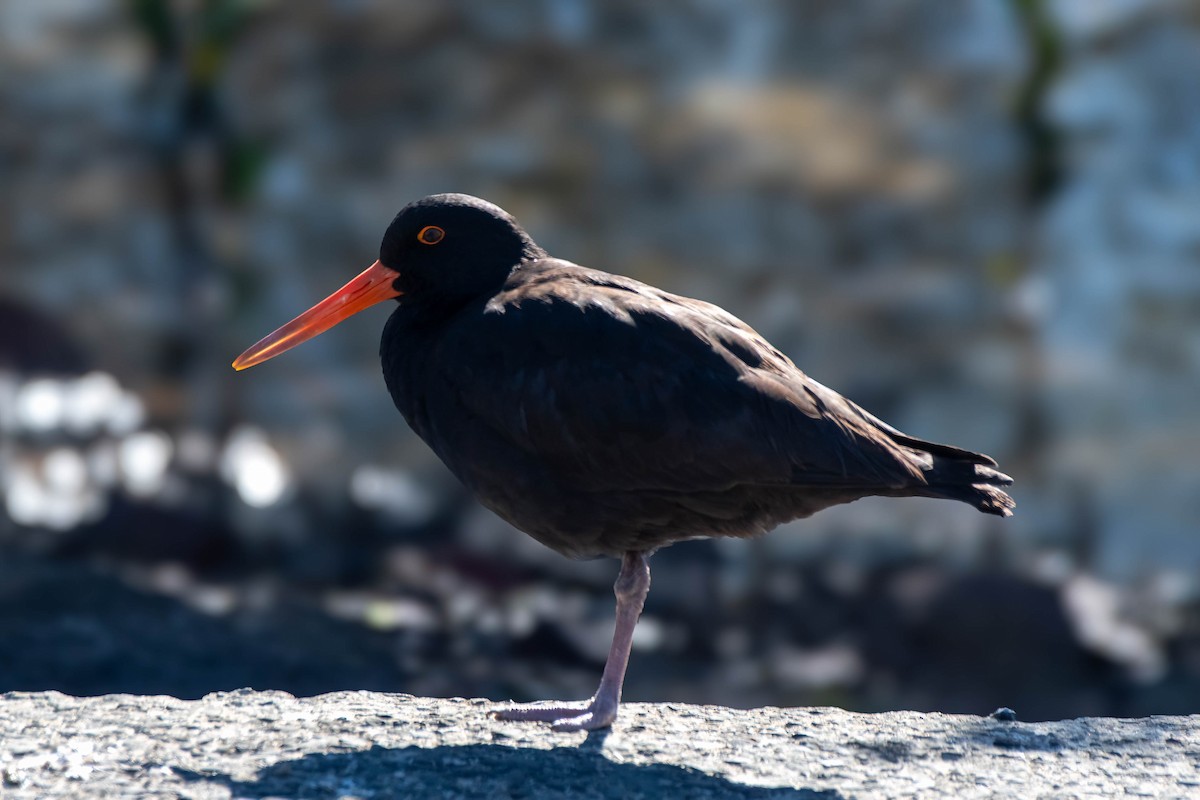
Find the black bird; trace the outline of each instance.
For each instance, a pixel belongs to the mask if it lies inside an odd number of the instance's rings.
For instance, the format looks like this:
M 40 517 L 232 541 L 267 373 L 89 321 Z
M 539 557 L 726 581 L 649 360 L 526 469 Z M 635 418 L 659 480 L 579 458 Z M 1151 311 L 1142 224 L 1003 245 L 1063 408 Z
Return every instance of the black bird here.
M 1008 517 L 1015 503 L 1000 487 L 1012 484 L 988 456 L 907 436 L 808 376 L 748 325 L 715 305 L 666 292 L 640 282 L 550 257 L 507 212 L 488 202 L 461 194 L 437 194 L 401 209 L 383 236 L 378 261 L 327 299 L 251 347 L 233 363 L 240 370 L 267 360 L 376 302 L 398 299 L 382 335 L 381 354 L 385 383 L 404 419 L 487 508 L 547 546 L 569 557 L 619 556 L 615 635 L 597 693 L 584 703 L 507 707 L 493 713 L 501 719 L 549 721 L 559 731 L 608 727 L 616 717 L 632 636 L 650 584 L 648 555 L 674 541 L 715 536 L 749 537 L 829 507 L 868 496 L 920 496 L 960 500 L 986 513 Z

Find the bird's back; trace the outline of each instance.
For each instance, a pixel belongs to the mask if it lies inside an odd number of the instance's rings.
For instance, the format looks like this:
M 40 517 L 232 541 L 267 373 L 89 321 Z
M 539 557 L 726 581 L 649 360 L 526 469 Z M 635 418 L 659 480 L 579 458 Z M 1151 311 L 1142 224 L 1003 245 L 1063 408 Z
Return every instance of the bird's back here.
M 496 294 L 469 303 L 439 326 L 414 326 L 398 311 L 385 330 L 382 353 L 389 390 L 408 422 L 488 508 L 553 548 L 571 556 L 586 556 L 652 549 L 683 538 L 754 535 L 789 520 L 869 495 L 924 495 L 963 500 L 986 512 L 1007 515 L 1013 502 L 998 486 L 1007 482 L 986 456 L 905 436 L 804 374 L 749 326 L 714 305 L 674 295 L 637 282 L 551 258 L 519 266 Z

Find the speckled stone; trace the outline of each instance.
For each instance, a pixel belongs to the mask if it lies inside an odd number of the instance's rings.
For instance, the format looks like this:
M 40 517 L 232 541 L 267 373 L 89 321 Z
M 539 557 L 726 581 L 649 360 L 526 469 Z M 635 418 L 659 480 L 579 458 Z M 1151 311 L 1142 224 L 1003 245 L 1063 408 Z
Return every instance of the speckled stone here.
M 1200 796 L 1200 717 L 1096 718 L 1032 724 L 969 716 L 907 712 L 860 714 L 825 708 L 739 710 L 674 704 L 628 704 L 611 732 L 558 734 L 538 725 L 497 722 L 487 716 L 491 701 L 348 692 L 298 699 L 285 693 L 244 690 L 209 695 L 198 701 L 121 695 L 77 699 L 57 693 L 13 693 L 0 696 L 0 797 L 13 800 L 52 798 L 409 798 L 690 797 L 806 798 L 1001 797 Z

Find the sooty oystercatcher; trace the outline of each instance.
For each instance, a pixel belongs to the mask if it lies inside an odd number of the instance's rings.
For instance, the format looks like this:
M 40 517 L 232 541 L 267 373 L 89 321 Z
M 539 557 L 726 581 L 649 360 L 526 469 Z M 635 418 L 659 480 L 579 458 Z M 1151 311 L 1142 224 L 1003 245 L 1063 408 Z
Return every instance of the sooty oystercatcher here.
M 959 500 L 990 514 L 1010 517 L 1014 502 L 1000 487 L 1012 483 L 988 456 L 907 436 L 808 376 L 748 325 L 715 305 L 675 295 L 634 280 L 548 256 L 507 212 L 486 201 L 460 194 L 440 194 L 414 202 L 399 212 L 384 234 L 378 260 L 334 294 L 254 345 L 233 363 L 240 370 L 267 360 L 379 301 L 399 300 L 384 329 L 380 353 L 387 388 L 408 424 L 487 508 L 552 549 L 571 557 L 619 556 L 615 635 L 598 690 L 588 702 L 507 707 L 493 713 L 501 719 L 546 721 L 562 731 L 608 727 L 616 716 L 633 633 L 651 581 L 647 556 L 675 541 L 712 536 L 749 537 L 828 507 L 868 496 L 920 496 Z

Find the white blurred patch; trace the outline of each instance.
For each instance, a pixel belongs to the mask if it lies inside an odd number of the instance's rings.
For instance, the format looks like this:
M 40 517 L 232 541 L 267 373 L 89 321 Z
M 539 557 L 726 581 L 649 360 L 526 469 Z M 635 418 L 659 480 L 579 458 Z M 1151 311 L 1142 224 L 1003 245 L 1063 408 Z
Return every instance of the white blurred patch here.
M 107 491 L 119 485 L 138 497 L 158 496 L 165 487 L 174 447 L 165 433 L 140 430 L 147 416 L 142 401 L 133 393 L 122 388 L 111 374 L 95 371 L 76 378 L 37 377 L 26 379 L 0 371 L 0 430 L 18 434 L 12 446 L 0 450 L 0 501 L 15 523 L 64 531 L 101 516 L 106 508 Z M 27 434 L 33 434 L 34 442 L 26 441 Z M 75 440 L 73 444 L 58 444 L 64 440 Z
M 1016 315 L 1028 324 L 1041 324 L 1050 316 L 1055 306 L 1054 286 L 1042 275 L 1027 276 L 1014 287 L 1010 299 L 1011 306 Z
M 145 411 L 141 400 L 131 392 L 123 392 L 111 408 L 108 417 L 108 429 L 113 435 L 120 436 L 130 433 L 138 429 L 145 420 Z
M 374 465 L 363 465 L 356 469 L 351 478 L 349 489 L 351 499 L 361 507 L 380 511 L 401 522 L 408 524 L 417 524 L 427 520 L 434 514 L 435 502 L 432 496 L 406 472 L 385 469 Z
M 364 623 L 377 630 L 402 630 L 406 629 L 427 630 L 436 630 L 439 622 L 436 612 L 426 603 L 411 598 L 380 596 L 347 592 L 333 592 L 325 597 L 325 608 L 335 617 Z
M 640 651 L 654 651 L 662 648 L 665 640 L 665 627 L 658 618 L 643 615 L 639 620 L 633 634 L 632 645 L 633 649 Z
M 65 402 L 63 383 L 55 379 L 43 378 L 27 382 L 18 390 L 16 400 L 16 428 L 37 432 L 47 432 L 61 426 Z
M 46 433 L 59 430 L 81 437 L 96 435 L 105 430 L 120 437 L 139 428 L 145 420 L 144 408 L 137 396 L 122 389 L 114 377 L 104 372 L 93 372 L 76 379 L 36 378 L 25 382 L 0 374 L 0 428 L 37 433 Z
M 104 372 L 92 372 L 76 380 L 64 384 L 62 418 L 63 427 L 72 434 L 83 436 L 94 434 L 106 423 L 119 408 L 124 394 L 115 378 Z
M 289 487 L 290 479 L 288 469 L 277 451 L 271 447 L 261 430 L 246 426 L 235 430 L 228 441 L 220 460 L 220 471 L 223 478 L 235 488 L 243 502 L 253 507 L 266 507 L 274 504 L 280 500 Z
M 821 647 L 806 649 L 787 647 L 778 651 L 771 660 L 775 676 L 780 683 L 798 689 L 817 690 L 849 685 L 861 680 L 866 670 L 857 651 L 847 644 L 833 643 Z
M 87 457 L 89 472 L 98 487 L 111 488 L 116 485 L 120 477 L 120 472 L 116 448 L 112 442 L 106 440 L 94 444 L 88 452 Z
M 86 462 L 81 453 L 68 448 L 57 448 L 49 453 L 39 464 L 34 460 L 15 461 L 9 464 L 4 487 L 5 510 L 14 522 L 28 526 L 40 526 L 54 530 L 67 530 L 99 515 L 103 510 L 102 496 L 89 483 Z
M 46 454 L 43 464 L 43 472 L 48 487 L 56 493 L 78 494 L 87 488 L 88 478 L 87 466 L 83 455 L 78 451 L 64 447 L 59 447 Z
M 119 443 L 117 450 L 117 462 L 126 489 L 133 495 L 144 497 L 152 496 L 160 490 L 164 482 L 172 453 L 172 442 L 166 434 L 158 431 L 141 431 L 127 437 Z
M 41 519 L 41 510 L 46 504 L 44 491 L 37 477 L 18 463 L 11 466 L 7 482 L 5 504 L 8 515 L 17 524 L 29 526 L 40 524 Z
M 188 605 L 200 612 L 212 616 L 223 616 L 229 614 L 237 607 L 237 593 L 227 587 L 211 585 L 194 587 L 190 592 L 182 597 Z
M 1167 668 L 1166 656 L 1159 642 L 1147 631 L 1125 619 L 1122 599 L 1119 589 L 1092 576 L 1077 575 L 1066 582 L 1061 591 L 1063 607 L 1080 642 L 1086 647 L 1124 666 L 1134 679 L 1147 683 L 1161 679 Z
M 218 447 L 216 441 L 206 432 L 199 430 L 188 430 L 177 438 L 177 461 L 182 468 L 195 472 L 205 472 L 209 470 L 216 464 Z

